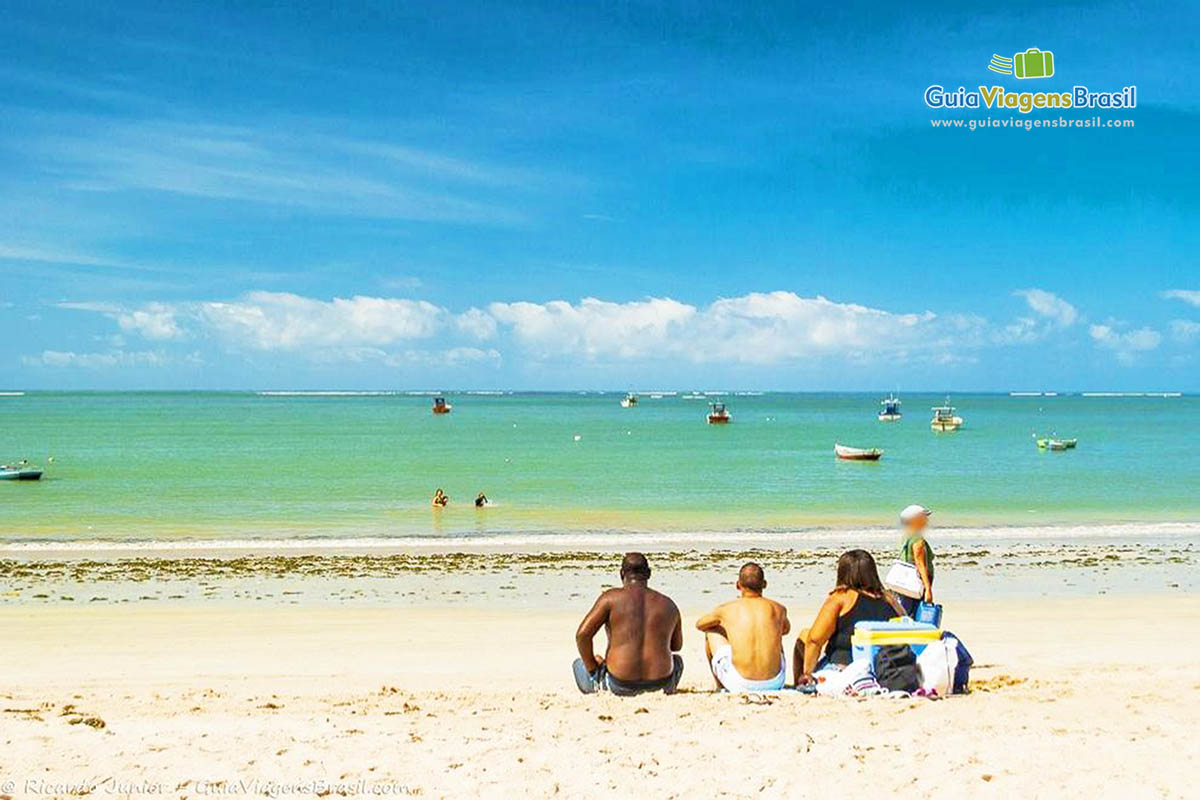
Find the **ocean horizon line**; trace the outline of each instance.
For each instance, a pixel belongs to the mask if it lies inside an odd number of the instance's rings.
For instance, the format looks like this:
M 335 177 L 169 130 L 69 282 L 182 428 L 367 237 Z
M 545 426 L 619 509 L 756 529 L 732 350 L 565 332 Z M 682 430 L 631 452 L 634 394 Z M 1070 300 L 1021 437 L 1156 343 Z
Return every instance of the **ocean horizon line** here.
M 315 388 L 129 388 L 117 389 L 95 388 L 25 388 L 0 390 L 0 398 L 16 398 L 37 395 L 163 395 L 181 394 L 252 395 L 274 397 L 301 396 L 349 397 L 360 396 L 434 396 L 444 394 L 460 394 L 486 396 L 615 395 L 629 393 L 647 397 L 730 396 L 795 395 L 799 396 L 896 394 L 913 396 L 928 395 L 1004 396 L 1016 398 L 1090 397 L 1095 398 L 1174 398 L 1200 395 L 1200 390 L 1156 389 L 1120 390 L 1098 389 L 1055 389 L 1033 390 L 1009 389 L 835 389 L 762 389 L 739 387 L 710 389 L 562 388 L 551 389 L 474 387 L 468 388 L 359 388 L 319 387 Z

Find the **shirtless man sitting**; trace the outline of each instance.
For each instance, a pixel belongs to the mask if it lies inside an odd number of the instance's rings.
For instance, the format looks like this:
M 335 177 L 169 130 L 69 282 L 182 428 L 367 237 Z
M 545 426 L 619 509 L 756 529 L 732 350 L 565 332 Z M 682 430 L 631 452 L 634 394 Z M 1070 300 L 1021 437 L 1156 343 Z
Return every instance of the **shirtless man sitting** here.
M 783 688 L 786 676 L 786 660 L 781 638 L 789 633 L 790 627 L 785 606 L 762 596 L 767 584 L 761 566 L 748 562 L 740 570 L 736 586 L 740 594 L 739 598 L 721 605 L 697 621 L 697 628 L 706 634 L 706 652 L 718 687 L 733 692 L 773 691 Z
M 644 554 L 633 552 L 625 555 L 620 571 L 623 586 L 604 591 L 578 627 L 576 642 L 580 657 L 573 664 L 574 676 L 580 691 L 586 694 L 604 690 L 626 696 L 655 691 L 674 692 L 682 674 L 683 660 L 677 653 L 682 649 L 682 628 L 679 610 L 670 598 L 648 587 L 651 570 Z M 594 637 L 602 626 L 607 630 L 607 649 L 604 657 L 594 654 Z

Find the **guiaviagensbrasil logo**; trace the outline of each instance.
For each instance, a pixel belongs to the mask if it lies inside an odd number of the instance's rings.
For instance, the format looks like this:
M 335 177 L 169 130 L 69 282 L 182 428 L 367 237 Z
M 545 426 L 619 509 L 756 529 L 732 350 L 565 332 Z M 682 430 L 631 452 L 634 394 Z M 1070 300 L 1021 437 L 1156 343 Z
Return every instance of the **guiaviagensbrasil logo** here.
M 949 91 L 938 83 L 926 88 L 924 99 L 927 107 L 941 109 L 974 109 L 1015 110 L 1022 114 L 1049 109 L 1121 109 L 1135 108 L 1137 104 L 1137 85 L 1126 86 L 1118 91 L 1092 91 L 1085 85 L 1074 84 L 1069 90 L 1023 91 L 1009 91 L 1001 85 L 979 85 L 976 90 L 967 90 L 964 85 Z M 987 66 L 991 72 L 1021 80 L 1053 78 L 1056 74 L 1056 59 L 1052 51 L 1031 47 L 1010 57 L 993 54 Z
M 989 70 L 1001 74 L 1012 75 L 1019 79 L 1046 78 L 1054 76 L 1054 57 L 1052 52 L 1039 50 L 1038 48 L 1031 48 L 1010 58 L 994 54 L 988 66 Z

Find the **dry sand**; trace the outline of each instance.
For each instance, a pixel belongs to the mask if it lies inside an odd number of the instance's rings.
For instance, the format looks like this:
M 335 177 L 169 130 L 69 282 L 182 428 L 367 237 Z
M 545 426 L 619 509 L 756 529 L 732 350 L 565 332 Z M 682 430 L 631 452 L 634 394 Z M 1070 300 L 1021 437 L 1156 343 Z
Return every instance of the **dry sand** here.
M 5 650 L 0 675 L 0 796 L 297 796 L 359 794 L 435 797 L 785 797 L 1192 797 L 1200 749 L 1193 731 L 1200 716 L 1200 597 L 1181 594 L 955 603 L 951 625 L 977 657 L 973 694 L 940 701 L 807 698 L 794 693 L 752 698 L 710 693 L 698 635 L 686 636 L 684 693 L 626 699 L 576 694 L 569 674 L 574 628 L 586 605 L 564 611 L 505 608 L 489 613 L 463 608 L 261 606 L 210 603 L 181 606 L 13 606 L 0 609 Z M 703 609 L 697 601 L 684 609 L 688 627 Z

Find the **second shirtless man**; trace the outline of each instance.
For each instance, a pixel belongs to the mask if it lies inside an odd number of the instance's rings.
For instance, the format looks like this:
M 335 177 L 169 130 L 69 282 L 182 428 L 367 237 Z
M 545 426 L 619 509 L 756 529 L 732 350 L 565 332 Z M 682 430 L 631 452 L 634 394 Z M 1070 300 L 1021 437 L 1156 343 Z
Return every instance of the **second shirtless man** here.
M 781 638 L 791 631 L 785 606 L 761 595 L 767 583 L 762 568 L 756 563 L 747 563 L 740 570 L 736 586 L 740 594 L 739 598 L 721 605 L 697 621 L 696 627 L 706 634 L 706 654 L 718 686 L 732 692 L 774 691 L 783 688 L 786 677 L 786 661 Z

